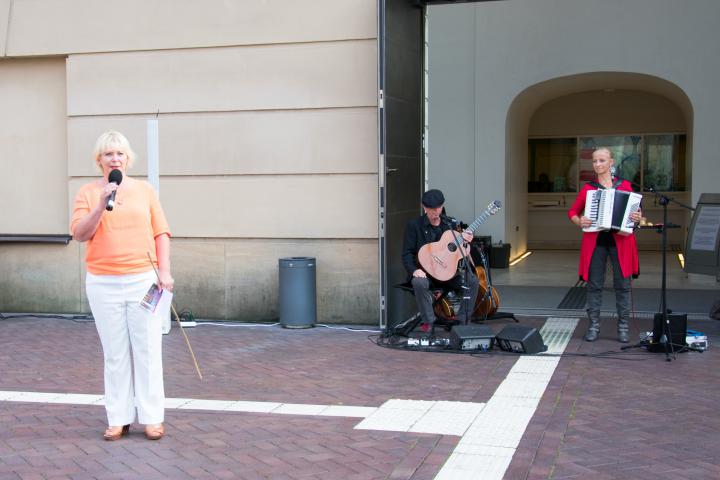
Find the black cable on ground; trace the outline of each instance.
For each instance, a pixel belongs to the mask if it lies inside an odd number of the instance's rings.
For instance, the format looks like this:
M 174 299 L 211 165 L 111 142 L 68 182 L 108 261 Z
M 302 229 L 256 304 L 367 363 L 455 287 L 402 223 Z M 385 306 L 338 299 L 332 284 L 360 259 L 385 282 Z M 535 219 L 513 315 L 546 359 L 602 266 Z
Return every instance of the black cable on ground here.
M 367 338 L 376 345 L 385 348 L 389 348 L 397 350 L 434 353 L 463 354 L 468 354 L 475 357 L 496 356 L 511 356 L 516 357 L 539 354 L 529 354 L 518 352 L 510 352 L 502 350 L 492 349 L 484 351 L 472 350 L 460 350 L 452 349 L 447 346 L 438 345 L 416 346 L 408 346 L 406 337 L 387 335 L 369 335 Z M 568 353 L 554 354 L 542 353 L 542 357 L 554 357 L 561 358 L 580 357 L 605 359 L 627 361 L 643 361 L 650 360 L 654 356 L 646 354 L 654 352 L 632 352 L 621 350 L 610 350 L 606 351 L 593 353 Z M 645 357 L 643 358 L 627 358 L 629 357 Z
M 92 315 L 85 314 L 71 315 L 43 314 L 13 314 L 9 315 L 0 313 L 0 320 L 5 320 L 21 318 L 51 319 L 69 320 L 78 323 L 87 323 L 94 322 L 94 319 Z

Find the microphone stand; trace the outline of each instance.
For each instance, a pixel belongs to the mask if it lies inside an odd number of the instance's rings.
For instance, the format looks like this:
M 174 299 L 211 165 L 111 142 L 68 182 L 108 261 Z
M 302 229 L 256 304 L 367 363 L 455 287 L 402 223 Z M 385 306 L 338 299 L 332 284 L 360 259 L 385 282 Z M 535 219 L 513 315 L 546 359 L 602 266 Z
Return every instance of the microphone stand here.
M 662 326 L 662 334 L 660 339 L 652 339 L 662 345 L 665 353 L 665 358 L 668 363 L 676 358 L 674 346 L 670 329 L 669 314 L 672 311 L 667 308 L 667 263 L 666 257 L 667 245 L 667 229 L 678 227 L 678 225 L 670 225 L 668 222 L 668 204 L 672 202 L 693 212 L 695 209 L 661 193 L 653 186 L 649 186 L 643 190 L 641 186 L 634 182 L 626 180 L 640 191 L 652 193 L 663 208 L 663 221 L 662 226 L 655 226 L 656 231 L 662 235 L 661 244 L 662 259 L 661 282 L 661 302 L 660 311 Z M 621 347 L 622 351 L 639 345 L 641 344 L 636 345 Z
M 469 302 L 470 298 L 467 285 L 467 276 L 470 270 L 470 264 L 467 255 L 462 247 L 465 242 L 464 239 L 461 232 L 458 236 L 455 230 L 453 236 L 456 245 L 463 257 L 462 263 L 464 272 L 460 275 L 461 281 L 461 287 L 463 298 L 462 296 L 464 319 L 464 324 L 468 325 L 470 322 Z
M 666 264 L 667 236 L 667 229 L 671 227 L 668 223 L 668 203 L 673 202 L 693 212 L 695 209 L 657 191 L 654 187 L 650 186 L 645 191 L 652 193 L 663 208 L 663 226 L 657 229 L 662 236 L 662 267 L 661 300 L 662 334 L 660 339 L 654 339 L 664 346 L 666 361 L 668 362 L 676 358 L 671 334 L 668 314 L 671 312 L 667 307 L 666 290 L 666 283 L 667 268 Z M 673 228 L 678 225 L 672 225 Z

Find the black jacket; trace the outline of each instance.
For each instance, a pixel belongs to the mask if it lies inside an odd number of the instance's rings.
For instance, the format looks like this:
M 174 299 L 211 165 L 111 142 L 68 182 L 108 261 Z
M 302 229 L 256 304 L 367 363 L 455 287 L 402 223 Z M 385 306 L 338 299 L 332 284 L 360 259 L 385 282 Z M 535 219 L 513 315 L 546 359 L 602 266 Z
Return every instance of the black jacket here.
M 438 226 L 439 230 L 434 231 L 425 214 L 419 217 L 409 221 L 406 225 L 404 235 L 402 255 L 402 261 L 410 279 L 412 274 L 419 266 L 417 259 L 418 252 L 423 245 L 437 241 L 444 232 L 451 229 L 450 225 L 443 222 Z

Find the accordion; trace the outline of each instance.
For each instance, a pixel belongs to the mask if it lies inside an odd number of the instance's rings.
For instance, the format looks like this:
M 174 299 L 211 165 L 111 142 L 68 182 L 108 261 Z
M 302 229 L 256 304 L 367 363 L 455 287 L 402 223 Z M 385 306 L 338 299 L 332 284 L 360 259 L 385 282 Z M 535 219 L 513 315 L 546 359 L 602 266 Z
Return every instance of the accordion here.
M 636 224 L 629 217 L 634 212 L 639 210 L 642 197 L 639 193 L 613 189 L 599 189 L 597 190 L 589 190 L 587 193 L 584 216 L 592 221 L 591 226 L 582 229 L 586 232 L 595 232 L 605 230 L 615 230 L 621 235 L 631 235 Z

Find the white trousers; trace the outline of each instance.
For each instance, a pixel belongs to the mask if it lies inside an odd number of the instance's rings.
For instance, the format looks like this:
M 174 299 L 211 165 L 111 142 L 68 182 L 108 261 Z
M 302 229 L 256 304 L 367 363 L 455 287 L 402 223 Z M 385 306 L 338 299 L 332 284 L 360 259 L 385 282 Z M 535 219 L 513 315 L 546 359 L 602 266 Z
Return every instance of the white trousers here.
M 140 307 L 140 301 L 157 278 L 153 270 L 144 273 L 123 275 L 95 275 L 88 273 L 86 279 L 86 291 L 104 353 L 105 404 L 109 426 L 119 426 L 134 423 L 136 416 L 140 424 L 155 424 L 164 422 L 164 393 L 162 355 L 162 321 L 166 312 L 151 313 Z

